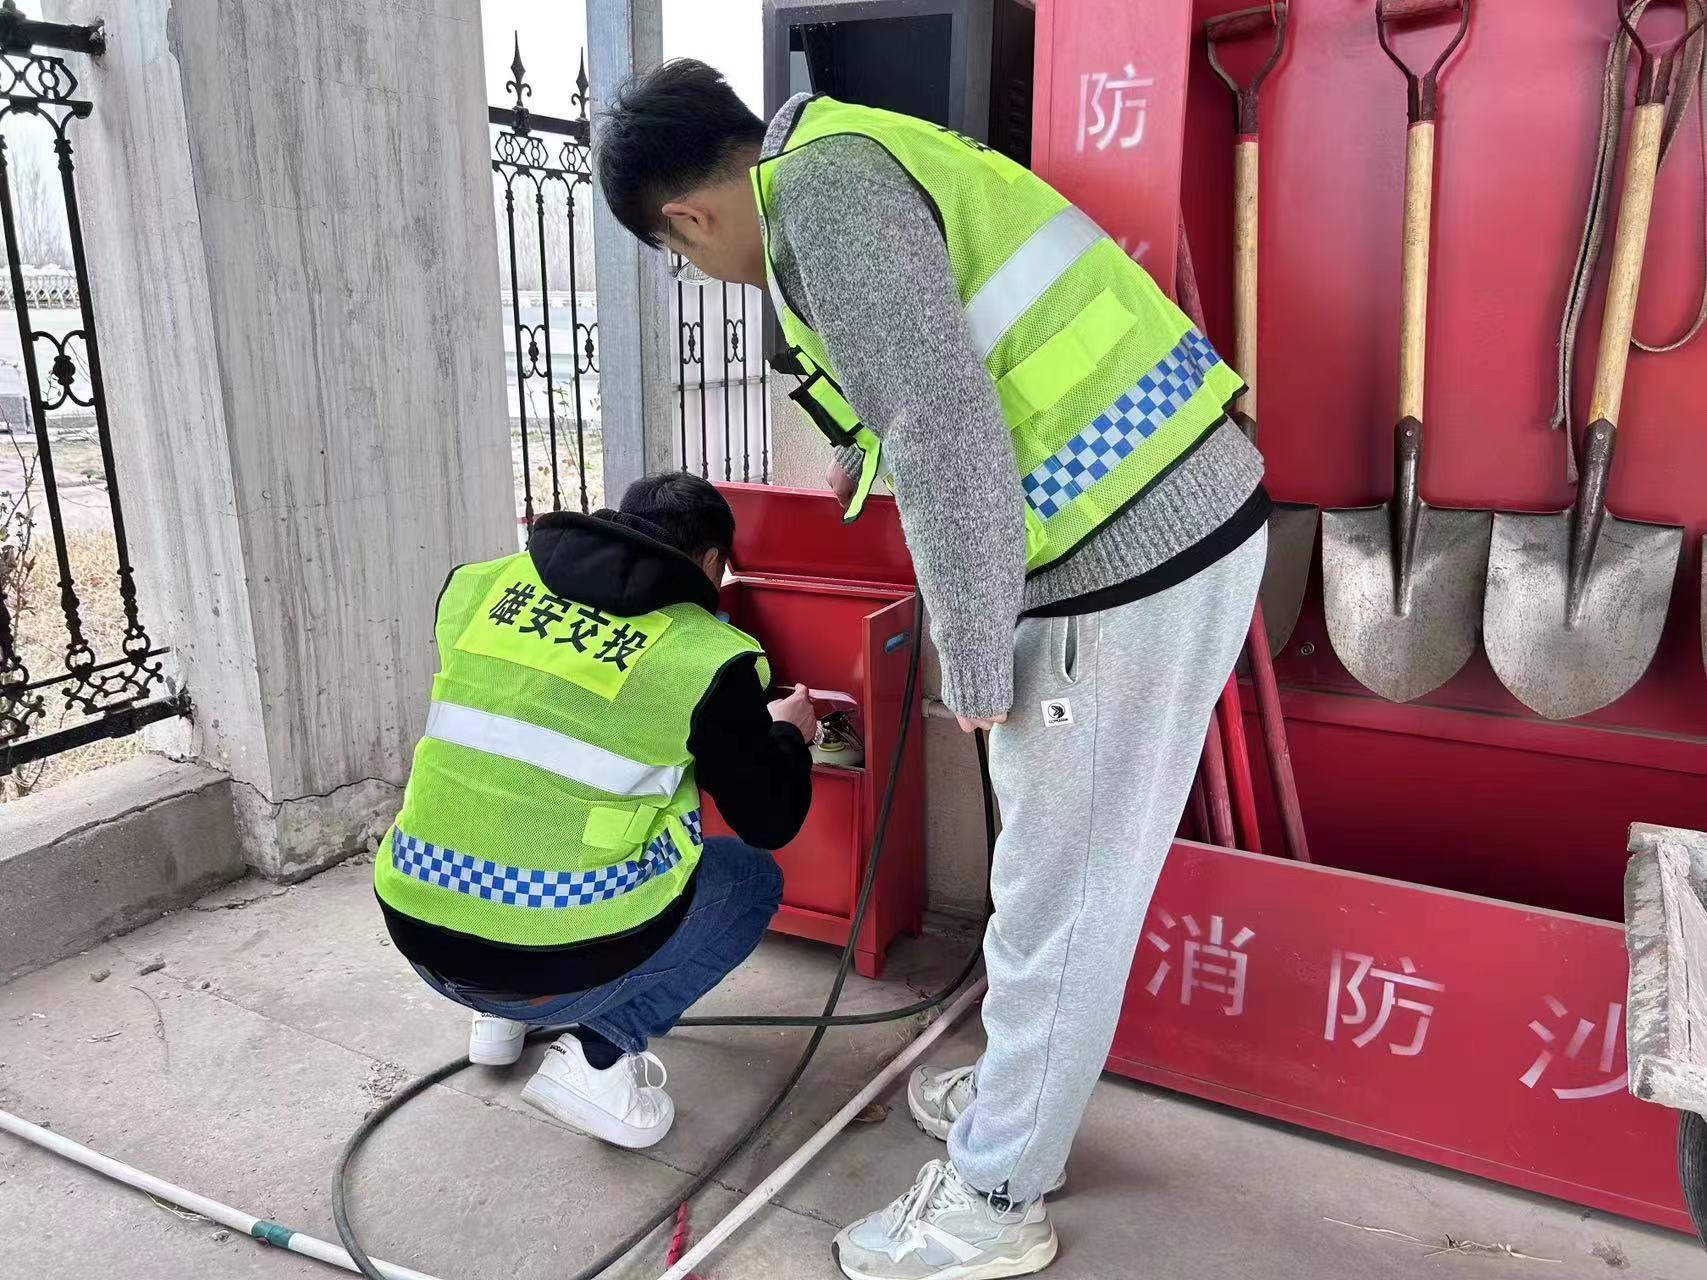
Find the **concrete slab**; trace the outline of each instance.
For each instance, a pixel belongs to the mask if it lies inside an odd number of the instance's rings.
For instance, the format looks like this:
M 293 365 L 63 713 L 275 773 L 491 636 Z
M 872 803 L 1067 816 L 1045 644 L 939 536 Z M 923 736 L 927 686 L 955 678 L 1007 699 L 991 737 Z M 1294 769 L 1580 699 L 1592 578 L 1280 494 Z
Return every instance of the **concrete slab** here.
M 468 1014 L 425 987 L 388 941 L 367 883 L 371 865 L 343 864 L 289 892 L 257 880 L 229 887 L 196 905 L 200 920 L 190 929 L 175 917 L 159 921 L 121 940 L 131 957 L 162 956 L 167 974 L 193 985 L 206 979 L 220 995 L 294 1029 L 397 1064 L 417 1075 L 464 1051 Z M 679 1169 L 697 1169 L 727 1146 L 764 1104 L 768 1094 L 754 1088 L 732 1103 L 726 1091 L 731 1072 L 753 1081 L 782 1081 L 811 1034 L 796 1028 L 685 1031 L 661 1047 L 681 1114 L 695 1117 L 654 1154 Z M 765 1145 L 788 1149 L 822 1123 L 924 1024 L 920 1020 L 839 1031 L 814 1064 L 806 1087 L 783 1113 Z M 702 1012 L 819 1012 L 832 975 L 834 953 L 822 946 L 780 936 L 767 942 L 762 960 L 739 971 L 705 1000 Z M 940 944 L 908 941 L 895 951 L 884 983 L 851 977 L 841 1007 L 854 1013 L 906 1005 L 951 977 L 962 955 Z M 451 1086 L 508 1107 L 521 1107 L 517 1094 L 545 1049 L 535 1045 L 512 1072 L 470 1071 Z M 737 1178 L 769 1172 L 761 1148 L 734 1167 Z
M 0 1105 L 139 1167 L 253 1213 L 332 1240 L 327 1188 L 332 1163 L 349 1130 L 408 1076 L 388 1061 L 371 1059 L 159 973 L 142 977 L 118 968 L 100 985 L 64 968 L 24 978 L 0 993 L 6 1060 L 0 1074 Z M 610 1149 L 510 1106 L 497 1106 L 453 1088 L 425 1095 L 364 1154 L 352 1193 L 372 1251 L 438 1275 L 559 1275 L 632 1227 L 648 1207 L 663 1203 L 683 1176 L 667 1165 Z M 322 1267 L 237 1240 L 217 1245 L 211 1224 L 184 1222 L 135 1193 L 8 1138 L 0 1142 L 0 1274 L 62 1278 L 325 1274 Z M 757 1226 L 757 1253 L 785 1257 L 802 1248 L 801 1232 L 817 1243 L 806 1255 L 825 1258 L 833 1227 L 780 1209 Z M 636 1259 L 633 1275 L 656 1274 L 662 1242 Z M 133 1269 L 134 1225 L 150 1245 L 148 1259 Z M 85 960 L 105 965 L 121 958 L 105 949 Z
M 332 1159 L 351 1127 L 406 1077 L 462 1050 L 466 1017 L 419 983 L 386 943 L 363 867 L 344 866 L 290 889 L 247 880 L 118 940 L 0 988 L 0 1105 L 246 1210 L 331 1238 L 327 1188 Z M 1112 1079 L 1099 1087 L 1069 1169 L 1069 1191 L 1052 1205 L 1065 1245 L 1052 1274 L 1062 1280 L 1148 1276 L 1332 1280 L 1546 1276 L 1551 1280 L 1689 1280 L 1700 1275 L 1701 1249 L 1688 1240 Z M 661 1046 L 680 1111 L 677 1131 L 652 1153 L 620 1153 L 545 1123 L 516 1098 L 526 1070 L 469 1072 L 411 1105 L 373 1145 L 354 1188 L 359 1220 L 381 1254 L 442 1276 L 565 1277 L 663 1201 L 754 1113 L 797 1055 L 804 1031 L 706 1030 L 675 1035 Z M 0 1274 L 64 1280 L 310 1276 L 326 1269 L 174 1217 L 137 1194 L 0 1135 Z M 827 1243 L 839 1224 L 889 1201 L 943 1148 L 914 1128 L 897 1094 L 883 1122 L 853 1129 L 720 1253 L 706 1272 L 717 1280 L 832 1280 Z M 775 1132 L 694 1207 L 701 1232 L 872 1073 L 906 1034 L 896 1026 L 835 1033 Z M 816 1008 L 834 965 L 829 948 L 775 938 L 705 1004 L 708 1009 Z M 928 939 L 897 955 L 890 971 L 928 987 L 956 965 L 958 948 Z M 848 1000 L 857 1008 L 893 1007 L 914 997 L 907 983 L 853 981 Z M 944 1064 L 972 1059 L 982 1035 L 969 1021 L 932 1052 Z M 615 1275 L 640 1280 L 662 1271 L 662 1236 Z M 1435 1250 L 1447 1237 L 1522 1253 Z
M 242 875 L 245 867 L 237 854 L 229 778 L 211 768 L 145 755 L 0 806 L 0 900 L 9 908 L 0 915 L 0 982 L 59 959 L 201 896 L 217 885 Z

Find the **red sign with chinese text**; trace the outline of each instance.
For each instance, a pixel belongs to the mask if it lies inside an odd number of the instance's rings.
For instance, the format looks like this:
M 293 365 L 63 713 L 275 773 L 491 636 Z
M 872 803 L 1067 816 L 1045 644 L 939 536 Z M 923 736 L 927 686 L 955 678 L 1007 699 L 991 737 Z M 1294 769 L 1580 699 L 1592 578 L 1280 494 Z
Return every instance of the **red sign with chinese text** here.
M 1164 870 L 1135 960 L 1110 1067 L 1131 1076 L 1528 1189 L 1688 1231 L 1675 1165 L 1676 1117 L 1627 1094 L 1624 1016 L 1627 963 L 1621 925 L 1285 860 L 1177 842 Z
M 1031 168 L 1103 226 L 1171 295 L 1176 248 L 1191 13 L 1190 0 L 1072 0 L 1038 0 Z

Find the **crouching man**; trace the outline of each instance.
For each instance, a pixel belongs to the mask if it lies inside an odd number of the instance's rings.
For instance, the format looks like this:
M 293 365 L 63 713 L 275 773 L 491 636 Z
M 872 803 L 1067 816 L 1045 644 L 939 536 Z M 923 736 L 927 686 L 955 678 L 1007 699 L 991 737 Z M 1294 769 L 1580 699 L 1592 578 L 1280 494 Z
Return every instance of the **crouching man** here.
M 734 514 L 712 486 L 694 475 L 671 473 L 635 482 L 616 511 L 549 515 L 538 521 L 526 553 L 453 571 L 438 602 L 436 628 L 440 659 L 426 731 L 417 748 L 403 807 L 376 860 L 375 885 L 391 938 L 430 987 L 475 1012 L 468 1056 L 486 1066 L 514 1063 L 532 1026 L 567 1027 L 523 1091 L 522 1099 L 556 1121 L 622 1147 L 649 1147 L 666 1136 L 675 1115 L 662 1064 L 647 1048 L 753 951 L 779 904 L 782 876 L 770 852 L 795 836 L 809 808 L 813 713 L 804 688 L 767 704 L 768 667 L 756 642 L 716 617 L 717 591 L 734 537 Z M 700 789 L 710 794 L 739 838 L 703 839 Z

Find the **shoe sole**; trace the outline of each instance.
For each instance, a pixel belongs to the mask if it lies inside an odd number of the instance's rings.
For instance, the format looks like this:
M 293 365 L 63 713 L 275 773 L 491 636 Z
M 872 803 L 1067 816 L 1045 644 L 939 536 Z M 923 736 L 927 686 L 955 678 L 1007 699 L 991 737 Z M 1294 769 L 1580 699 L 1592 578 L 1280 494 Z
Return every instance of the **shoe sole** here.
M 525 1038 L 514 1041 L 513 1047 L 510 1043 L 496 1044 L 486 1042 L 479 1045 L 470 1044 L 468 1056 L 471 1064 L 485 1066 L 506 1066 L 515 1064 L 521 1057 Z
M 1017 1258 L 958 1264 L 934 1273 L 930 1280 L 999 1280 L 1033 1274 L 1043 1270 L 1053 1262 L 1058 1252 L 1058 1238 L 1052 1226 L 1049 1236 Z M 832 1243 L 832 1258 L 848 1280 L 893 1280 L 892 1275 L 859 1269 L 842 1259 L 838 1240 Z
M 658 1129 L 639 1129 L 595 1108 L 588 1107 L 584 1099 L 551 1080 L 542 1080 L 536 1076 L 522 1090 L 521 1100 L 555 1122 L 610 1144 L 633 1150 L 646 1149 L 662 1141 L 673 1125 L 673 1109 L 668 1120 Z

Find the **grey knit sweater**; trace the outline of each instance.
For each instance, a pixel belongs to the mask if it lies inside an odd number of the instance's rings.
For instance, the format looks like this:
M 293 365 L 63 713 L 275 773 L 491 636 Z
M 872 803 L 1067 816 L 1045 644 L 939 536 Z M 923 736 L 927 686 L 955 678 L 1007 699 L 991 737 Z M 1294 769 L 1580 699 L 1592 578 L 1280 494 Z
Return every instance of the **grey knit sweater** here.
M 823 340 L 848 401 L 884 443 L 884 457 L 941 659 L 944 702 L 960 715 L 990 717 L 1011 708 L 1013 629 L 1021 612 L 1126 582 L 1191 547 L 1227 521 L 1250 496 L 1262 477 L 1262 458 L 1236 427 L 1225 423 L 1158 484 L 1065 561 L 1026 580 L 1022 494 L 1015 455 L 994 384 L 970 341 L 940 229 L 913 181 L 885 150 L 866 139 L 848 136 L 824 139 L 779 160 L 770 231 L 773 259 L 781 288 Z M 762 154 L 777 156 L 807 94 L 789 100 L 769 126 Z

